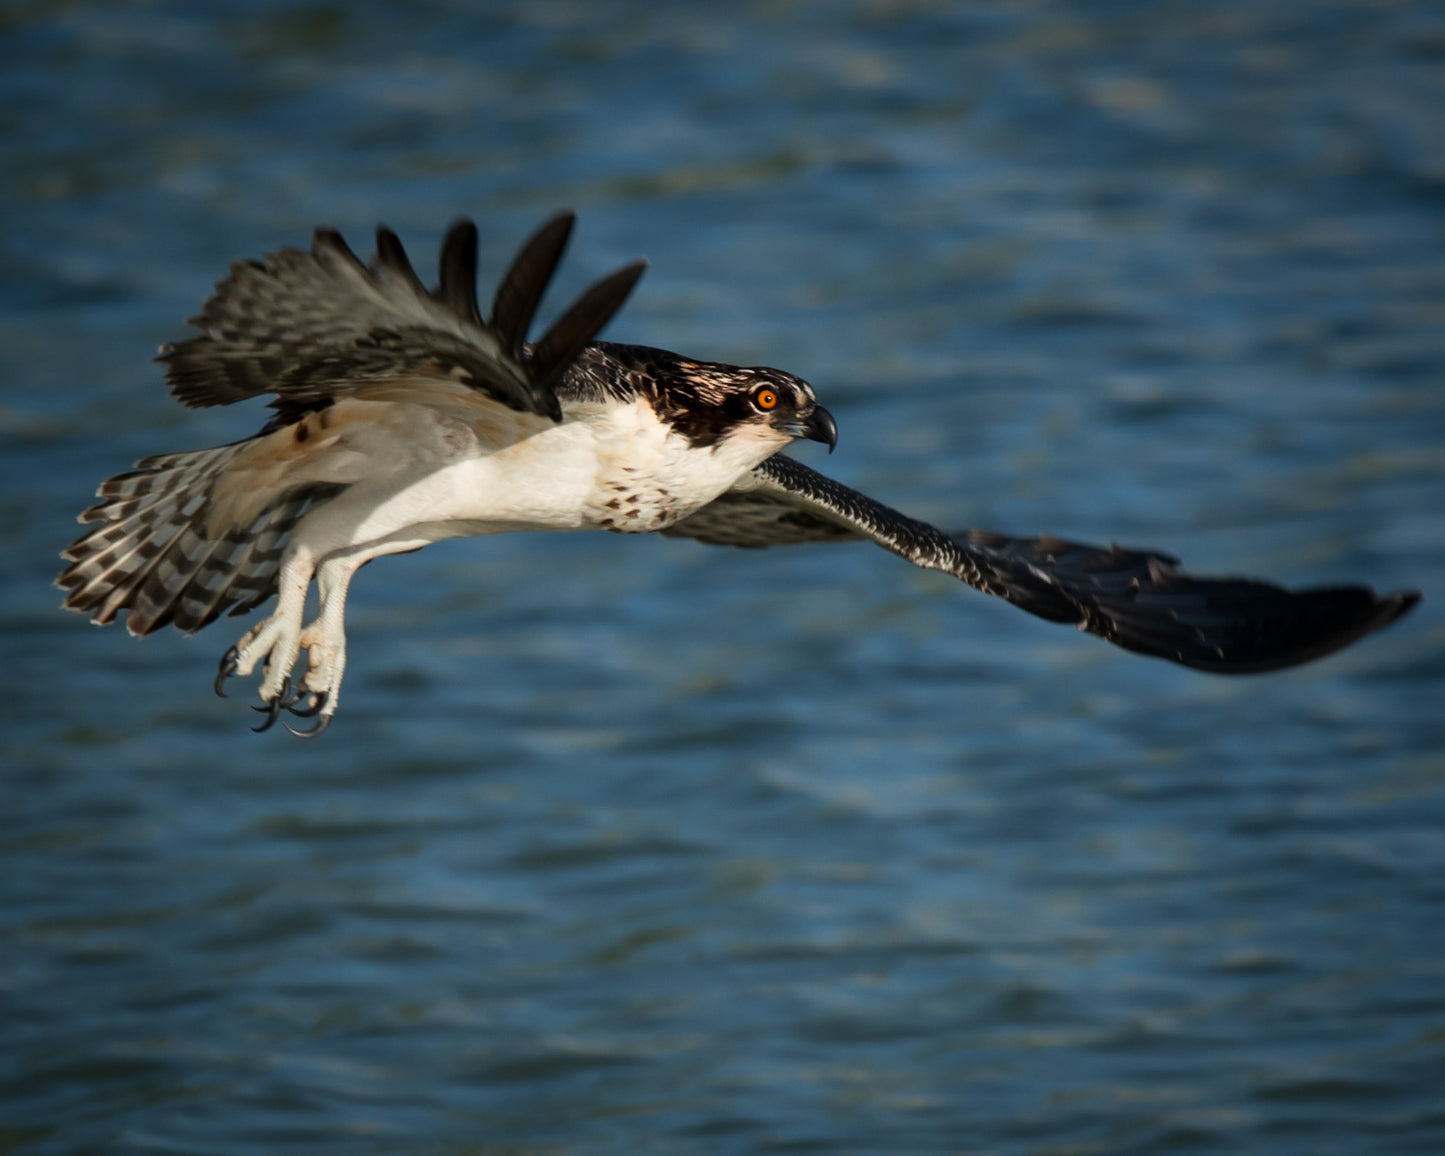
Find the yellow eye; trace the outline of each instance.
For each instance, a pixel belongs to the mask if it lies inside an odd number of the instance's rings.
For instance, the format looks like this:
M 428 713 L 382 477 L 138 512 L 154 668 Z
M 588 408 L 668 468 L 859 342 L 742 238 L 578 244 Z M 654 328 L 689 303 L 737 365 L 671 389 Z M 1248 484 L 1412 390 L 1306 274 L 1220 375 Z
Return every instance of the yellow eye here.
M 777 406 L 779 398 L 776 392 L 768 387 L 761 387 L 754 392 L 752 399 L 755 405 L 762 410 L 771 410 Z

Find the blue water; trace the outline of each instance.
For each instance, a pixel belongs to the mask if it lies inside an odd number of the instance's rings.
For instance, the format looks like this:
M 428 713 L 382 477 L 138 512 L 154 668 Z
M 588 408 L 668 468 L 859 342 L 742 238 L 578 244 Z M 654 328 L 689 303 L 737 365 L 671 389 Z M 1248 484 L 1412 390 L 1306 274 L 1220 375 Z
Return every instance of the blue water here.
M 1445 1151 L 1445 318 L 1445 14 L 1438 5 L 1333 2 L 660 5 L 629 3 L 218 5 L 81 1 L 0 9 L 0 672 L 0 1150 L 9 1153 L 569 1153 L 573 1152 L 1426 1153 Z M 487 283 L 528 229 L 564 204 L 580 211 L 579 235 L 554 301 L 638 254 L 653 265 L 611 336 L 805 375 L 840 422 L 839 452 L 799 455 L 892 504 L 941 523 L 1158 546 L 1199 570 L 1425 590 L 1411 619 L 1322 664 L 1257 680 L 1218 680 L 1126 655 L 860 546 L 743 553 L 651 538 L 514 536 L 447 544 L 366 568 L 353 592 L 345 705 L 320 743 L 250 733 L 245 699 L 210 695 L 214 664 L 241 624 L 138 641 L 61 612 L 49 583 L 96 482 L 140 456 L 245 437 L 262 410 L 184 411 L 168 398 L 151 354 L 192 315 L 226 265 L 338 225 L 363 252 L 377 220 L 398 229 L 424 271 L 450 218 L 479 219 Z

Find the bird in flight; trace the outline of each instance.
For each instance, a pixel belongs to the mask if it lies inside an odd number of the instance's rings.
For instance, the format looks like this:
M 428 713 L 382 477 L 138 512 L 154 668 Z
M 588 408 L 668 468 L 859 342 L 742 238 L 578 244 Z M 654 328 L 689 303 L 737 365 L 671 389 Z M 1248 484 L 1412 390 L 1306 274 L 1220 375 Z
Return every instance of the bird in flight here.
M 258 261 L 237 261 L 192 322 L 201 332 L 160 350 L 172 396 L 190 407 L 223 405 L 270 393 L 274 415 L 256 435 L 221 447 L 147 457 L 99 486 L 97 502 L 78 517 L 92 527 L 64 552 L 64 605 L 104 625 L 124 609 L 129 632 L 143 636 L 170 624 L 188 634 L 277 597 L 275 608 L 223 654 L 214 687 L 261 669 L 262 731 L 286 714 L 315 720 L 295 734 L 312 737 L 325 730 L 337 709 L 346 656 L 344 609 L 351 578 L 366 561 L 452 538 L 509 531 L 594 529 L 673 536 L 740 547 L 865 540 L 1053 622 L 1068 623 L 1126 649 L 1208 672 L 1243 675 L 1294 666 L 1333 652 L 1402 616 L 1420 599 L 1416 591 L 1381 596 L 1359 584 L 1294 591 L 1256 579 L 1190 577 L 1168 554 L 972 530 L 951 534 L 897 512 L 779 452 L 798 438 L 836 445 L 836 424 L 806 381 L 781 370 L 700 361 L 660 349 L 595 340 L 646 269 L 637 261 L 594 283 L 534 342 L 527 335 L 574 225 L 566 211 L 548 221 L 524 243 L 501 280 L 484 319 L 476 295 L 477 230 L 469 220 L 454 223 L 442 244 L 438 287 L 426 289 L 391 229 L 377 229 L 375 256 L 363 265 L 334 229 L 318 229 L 309 250 L 285 248 Z M 314 619 L 304 616 L 313 582 L 319 598 Z

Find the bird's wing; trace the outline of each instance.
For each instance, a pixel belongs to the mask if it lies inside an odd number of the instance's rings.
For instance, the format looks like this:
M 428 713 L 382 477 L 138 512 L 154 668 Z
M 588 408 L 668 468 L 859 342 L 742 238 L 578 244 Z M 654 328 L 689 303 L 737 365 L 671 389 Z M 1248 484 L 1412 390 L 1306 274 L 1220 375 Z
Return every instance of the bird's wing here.
M 418 279 L 395 233 L 383 226 L 376 231 L 376 255 L 364 266 L 334 229 L 317 229 L 310 251 L 287 247 L 257 262 L 237 261 L 192 322 L 202 333 L 161 349 L 172 394 L 187 406 L 221 405 L 272 392 L 283 407 L 306 409 L 357 388 L 402 377 L 436 379 L 473 388 L 511 408 L 561 420 L 555 386 L 569 364 L 616 312 L 645 268 L 646 262 L 634 262 L 592 285 L 535 344 L 527 345 L 527 332 L 546 287 L 559 262 L 575 218 L 565 211 L 540 228 L 519 251 L 496 290 L 490 320 L 481 318 L 476 295 L 477 229 L 465 219 L 448 230 L 440 254 L 440 286 L 429 292 Z
M 1228 674 L 1261 673 L 1307 662 L 1341 648 L 1400 617 L 1420 599 L 1417 591 L 1380 597 L 1367 586 L 1343 586 L 1293 591 L 1265 581 L 1239 578 L 1194 578 L 1177 569 L 1177 559 L 1159 552 L 1088 546 L 1051 537 L 1016 538 L 979 530 L 950 534 L 904 515 L 785 456 L 776 454 L 740 481 L 736 487 L 662 533 L 714 544 L 753 547 L 866 538 L 920 567 L 940 570 L 1048 621 L 1070 623 L 1123 648 L 1201 670 Z

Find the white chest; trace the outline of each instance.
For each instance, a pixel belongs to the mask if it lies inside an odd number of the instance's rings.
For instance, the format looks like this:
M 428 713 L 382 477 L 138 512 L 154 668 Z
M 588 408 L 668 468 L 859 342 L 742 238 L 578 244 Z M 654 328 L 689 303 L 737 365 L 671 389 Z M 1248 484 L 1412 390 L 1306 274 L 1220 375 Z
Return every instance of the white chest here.
M 752 439 L 726 439 L 714 447 L 696 448 L 658 419 L 646 401 L 625 404 L 569 406 L 566 422 L 496 451 L 477 464 L 483 473 L 494 474 L 490 485 L 513 496 L 530 492 L 534 515 L 553 528 L 599 528 L 624 533 L 660 530 L 711 501 L 776 448 Z
M 788 439 L 779 435 L 730 437 L 709 448 L 696 448 L 658 419 L 646 401 L 627 403 L 570 404 L 560 425 L 530 415 L 489 413 L 485 421 L 461 422 L 456 415 L 416 414 L 404 423 L 406 447 L 369 446 L 366 455 L 373 469 L 388 459 L 399 467 L 395 473 L 378 469 L 353 489 L 352 498 L 376 502 L 361 535 L 426 523 L 436 537 L 520 530 L 608 529 L 619 533 L 661 530 L 715 498 Z M 402 433 L 402 423 L 392 421 L 393 434 Z
M 647 532 L 662 529 L 714 499 L 756 463 L 725 442 L 713 447 L 695 448 L 659 420 L 645 401 L 607 409 L 583 423 L 594 437 L 595 457 L 591 484 L 582 504 L 586 525 L 622 533 Z

